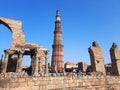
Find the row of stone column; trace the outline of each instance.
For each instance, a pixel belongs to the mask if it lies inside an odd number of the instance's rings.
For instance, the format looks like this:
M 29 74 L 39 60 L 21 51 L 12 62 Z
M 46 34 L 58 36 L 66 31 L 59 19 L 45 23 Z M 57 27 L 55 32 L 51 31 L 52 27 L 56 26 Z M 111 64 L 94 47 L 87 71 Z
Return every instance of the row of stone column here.
M 38 51 L 37 48 L 35 52 L 32 57 L 33 58 L 31 58 L 34 63 L 34 65 L 32 65 L 32 75 L 37 76 L 38 74 L 38 62 L 39 54 L 38 56 Z M 5 56 L 3 66 L 2 73 L 6 73 L 8 64 L 9 56 L 12 54 L 14 54 L 14 51 L 9 50 L 5 50 Z M 18 55 L 17 63 L 16 68 L 16 72 L 18 73 L 22 72 L 22 63 L 23 53 L 25 53 L 21 51 L 17 51 Z M 45 74 L 49 73 L 48 72 L 48 53 L 49 52 L 45 51 L 45 58 L 44 56 L 45 60 Z M 11 67 L 12 67 L 12 66 L 11 65 Z
M 39 56 L 38 54 L 39 54 L 37 49 L 35 52 L 35 53 L 36 54 L 32 56 L 32 63 L 33 61 L 32 65 L 32 69 L 33 67 L 32 72 L 33 77 L 34 76 L 38 76 L 39 72 L 38 73 L 39 70 L 38 68 L 39 64 L 38 66 L 39 62 L 38 64 L 39 60 L 39 58 L 38 60 Z M 48 52 L 46 50 L 44 59 L 45 61 L 45 70 L 44 72 L 43 70 L 44 74 L 48 74 Z
M 8 64 L 9 56 L 15 53 L 13 52 L 15 51 L 9 50 L 5 50 L 4 53 L 5 51 L 5 56 L 3 66 L 2 73 L 6 73 Z M 16 72 L 18 73 L 22 71 L 22 58 L 23 54 L 20 50 L 18 53 L 18 56 L 16 68 Z M 12 66 L 11 65 L 11 67 L 12 67 Z

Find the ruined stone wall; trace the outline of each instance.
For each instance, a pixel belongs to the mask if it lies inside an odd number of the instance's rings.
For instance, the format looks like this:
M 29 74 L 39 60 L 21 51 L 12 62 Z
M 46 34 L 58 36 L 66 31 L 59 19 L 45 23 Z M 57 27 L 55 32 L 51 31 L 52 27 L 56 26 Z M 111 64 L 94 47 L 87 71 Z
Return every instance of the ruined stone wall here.
M 117 44 L 113 43 L 112 47 L 110 49 L 110 53 L 112 65 L 112 74 L 119 75 L 120 75 L 120 52 L 118 48 Z
M 104 59 L 102 54 L 102 50 L 95 41 L 94 41 L 91 47 L 88 49 L 90 56 L 91 64 L 93 72 L 94 71 L 103 72 L 101 73 L 106 74 L 104 64 Z
M 34 77 L 30 78 L 32 77 L 26 78 L 6 78 L 2 79 L 1 77 L 0 81 L 0 90 L 120 90 L 120 77 L 114 76 L 115 77 L 111 76 L 81 76 L 77 77 L 69 76 L 58 76 L 54 77 Z
M 22 29 L 22 22 L 18 20 L 15 20 L 7 18 L 0 17 L 0 24 L 3 24 L 4 25 L 11 31 L 12 35 L 12 46 L 10 47 L 14 48 L 16 46 L 14 45 L 19 45 L 23 46 L 25 44 L 24 33 Z

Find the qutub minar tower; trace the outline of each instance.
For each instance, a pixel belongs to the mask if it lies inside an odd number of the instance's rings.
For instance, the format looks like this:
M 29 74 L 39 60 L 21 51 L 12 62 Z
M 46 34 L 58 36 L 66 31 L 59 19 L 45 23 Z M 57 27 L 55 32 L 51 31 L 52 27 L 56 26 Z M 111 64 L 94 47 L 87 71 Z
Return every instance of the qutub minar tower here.
M 53 48 L 52 55 L 52 60 L 51 65 L 52 63 L 51 67 L 52 65 L 52 72 L 63 72 L 64 70 L 64 59 L 63 50 L 62 37 L 61 22 L 60 15 L 60 11 L 58 10 L 57 9 L 56 14 L 55 28 L 54 33 L 54 41 L 52 47 Z

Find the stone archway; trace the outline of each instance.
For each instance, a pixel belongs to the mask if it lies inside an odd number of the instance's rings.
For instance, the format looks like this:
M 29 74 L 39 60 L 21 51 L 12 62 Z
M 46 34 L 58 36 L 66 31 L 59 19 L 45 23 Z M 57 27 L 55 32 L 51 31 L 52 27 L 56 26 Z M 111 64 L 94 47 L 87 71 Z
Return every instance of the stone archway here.
M 10 30 L 8 30 L 10 29 L 5 26 L 6 25 L 0 24 L 0 57 L 4 56 L 4 49 L 11 48 L 12 42 L 12 34 Z M 3 60 L 3 59 L 2 58 L 2 60 Z
M 12 47 L 10 48 L 15 48 L 16 45 L 21 45 L 21 46 L 25 45 L 24 32 L 23 34 L 22 26 L 22 22 L 18 20 L 15 20 L 6 18 L 0 17 L 0 24 L 2 24 L 6 26 L 8 29 L 9 27 L 10 32 L 11 30 L 12 36 L 12 46 L 11 44 Z
M 32 75 L 37 76 L 39 71 L 41 68 L 41 66 L 44 66 L 44 73 L 47 73 L 48 71 L 48 65 L 47 67 L 48 59 L 47 61 L 48 50 L 45 48 L 36 44 L 32 43 L 27 43 L 24 38 L 24 34 L 22 28 L 22 22 L 18 20 L 14 20 L 6 18 L 0 17 L 0 24 L 3 24 L 4 25 L 11 31 L 12 35 L 12 47 L 8 49 L 4 50 L 5 54 L 4 61 L 2 68 L 2 73 L 11 72 L 15 72 L 19 73 L 22 72 L 22 63 L 23 55 L 30 55 L 31 57 L 31 63 L 32 71 Z M 42 60 L 41 56 L 45 58 Z M 45 62 L 45 66 L 44 64 L 43 62 Z

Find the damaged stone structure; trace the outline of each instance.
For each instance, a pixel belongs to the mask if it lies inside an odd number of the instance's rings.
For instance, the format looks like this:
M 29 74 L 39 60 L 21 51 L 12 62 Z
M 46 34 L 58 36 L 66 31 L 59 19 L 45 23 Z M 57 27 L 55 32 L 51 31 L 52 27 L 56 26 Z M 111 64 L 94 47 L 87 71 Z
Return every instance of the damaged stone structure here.
M 4 61 L 2 69 L 2 73 L 11 72 L 15 72 L 19 73 L 22 72 L 22 59 L 24 55 L 29 55 L 31 58 L 31 66 L 30 64 L 31 70 L 31 74 L 35 76 L 36 76 L 41 72 L 48 73 L 48 50 L 42 46 L 36 45 L 38 44 L 31 43 L 27 43 L 25 40 L 24 31 L 23 33 L 22 26 L 22 22 L 18 20 L 16 20 L 0 17 L 0 24 L 3 24 L 4 25 L 11 31 L 12 35 L 12 46 L 8 49 L 4 50 L 5 54 Z
M 110 53 L 112 65 L 112 74 L 116 75 L 120 75 L 120 52 L 116 43 L 113 43 L 112 47 L 110 49 Z
M 104 59 L 102 54 L 102 50 L 97 43 L 97 42 L 94 41 L 90 47 L 88 49 L 90 55 L 91 65 L 89 66 L 88 67 L 86 63 L 80 62 L 79 61 L 78 65 L 75 65 L 71 62 L 66 62 L 64 67 L 64 57 L 63 50 L 62 35 L 61 24 L 60 13 L 61 12 L 57 11 L 56 16 L 55 26 L 54 35 L 54 41 L 52 47 L 53 48 L 52 55 L 51 66 L 52 72 L 56 72 L 56 73 L 60 72 L 62 74 L 54 75 L 53 73 L 43 77 L 35 77 L 33 76 L 38 76 L 41 72 L 45 74 L 49 73 L 48 72 L 48 50 L 45 48 L 36 44 L 26 42 L 24 37 L 24 33 L 22 29 L 22 22 L 20 21 L 1 17 L 0 20 L 0 24 L 2 24 L 6 26 L 11 31 L 12 35 L 12 44 L 11 48 L 4 50 L 5 54 L 3 67 L 2 68 L 2 72 L 0 75 L 0 90 L 120 90 L 120 62 L 120 52 L 117 46 L 114 42 L 110 50 L 111 61 L 110 65 L 112 65 L 112 72 L 114 72 L 114 75 L 106 74 L 104 63 Z M 29 55 L 31 58 L 31 66 L 30 66 L 32 78 L 28 77 L 26 73 L 21 70 L 23 70 L 22 61 L 24 55 Z M 89 67 L 90 67 L 91 72 L 95 72 L 95 73 L 87 75 L 85 74 L 78 75 L 74 73 L 69 73 L 65 75 L 64 70 L 65 68 L 65 71 L 70 72 L 77 68 L 83 72 L 86 72 Z M 102 72 L 104 74 L 96 74 L 96 72 Z M 14 73 L 6 73 L 8 72 L 16 72 Z M 22 75 L 21 72 L 23 73 Z
M 88 50 L 90 55 L 91 65 L 93 71 L 102 72 L 103 74 L 107 74 L 106 73 L 104 65 L 104 61 L 101 48 L 99 46 L 95 40 L 92 44 L 91 48 L 90 46 Z
M 100 72 L 102 72 L 105 76 L 108 72 L 110 76 L 111 75 L 115 75 L 119 76 L 120 74 L 120 52 L 116 43 L 113 43 L 111 49 L 110 47 L 110 51 L 111 63 L 107 65 L 104 64 L 104 58 L 103 57 L 101 48 L 99 46 L 95 40 L 92 44 L 92 46 L 88 48 L 89 53 L 90 55 L 91 65 L 91 69 L 92 71 L 91 72 L 95 71 Z M 110 69 L 108 70 L 104 69 L 106 68 Z

